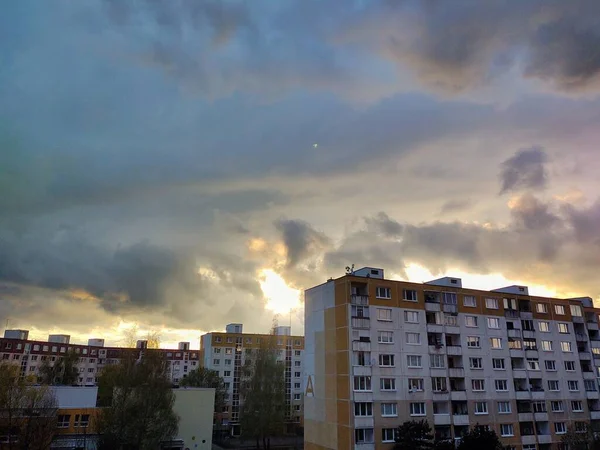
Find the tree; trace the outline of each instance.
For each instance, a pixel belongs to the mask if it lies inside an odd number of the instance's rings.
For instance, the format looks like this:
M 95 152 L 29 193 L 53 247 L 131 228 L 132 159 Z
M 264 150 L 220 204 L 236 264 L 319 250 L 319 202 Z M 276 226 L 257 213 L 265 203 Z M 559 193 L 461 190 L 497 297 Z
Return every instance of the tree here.
M 34 380 L 19 376 L 19 366 L 3 363 L 0 367 L 0 425 L 3 430 L 2 434 L 9 436 L 8 443 L 1 444 L 3 449 L 16 450 L 43 450 L 49 448 L 56 428 L 57 410 L 56 399 L 48 386 L 36 386 L 32 384 Z
M 435 450 L 455 450 L 455 445 L 453 439 L 446 439 L 444 440 L 437 440 L 434 445 Z
M 171 383 L 166 373 L 166 363 L 159 353 L 150 350 L 144 352 L 139 359 L 132 353 L 126 354 L 119 364 L 108 367 L 101 373 L 99 381 L 99 404 L 106 407 L 101 410 L 99 421 L 99 430 L 101 434 L 100 449 L 116 449 L 148 450 L 158 448 L 161 442 L 172 439 L 177 434 L 179 417 L 173 412 L 174 394 L 171 388 Z
M 145 335 L 141 335 L 137 324 L 134 324 L 133 326 L 125 330 L 122 341 L 124 346 L 128 348 L 135 348 L 138 340 L 147 340 L 147 348 L 152 349 L 158 349 L 160 346 L 161 336 L 160 332 L 156 330 L 152 330 L 148 331 Z
M 395 449 L 400 450 L 423 450 L 434 449 L 434 445 L 433 440 L 434 436 L 430 426 L 426 420 L 417 421 L 411 420 L 413 421 L 406 421 L 397 428 L 395 440 L 396 443 Z
M 192 371 L 185 377 L 181 380 L 180 385 L 186 387 L 215 388 L 215 412 L 219 413 L 225 405 L 226 388 L 223 380 L 219 375 L 218 371 L 208 369 L 200 366 L 198 369 Z
M 600 450 L 600 437 L 595 433 L 589 425 L 585 424 L 585 427 L 581 430 L 577 431 L 572 427 L 569 428 L 566 434 L 562 436 L 561 443 L 568 444 L 569 450 Z
M 484 426 L 477 424 L 472 428 L 470 429 L 461 437 L 461 442 L 457 450 L 479 450 L 483 449 L 490 450 L 503 450 L 503 446 L 495 431 Z
M 73 351 L 71 351 L 60 357 L 52 364 L 46 359 L 39 367 L 39 376 L 41 383 L 49 385 L 73 385 L 77 383 L 78 375 L 77 363 L 80 356 Z
M 261 441 L 265 449 L 270 448 L 270 437 L 275 436 L 282 433 L 286 417 L 286 398 L 284 372 L 285 370 L 283 362 L 278 360 L 279 352 L 276 335 L 272 334 L 262 337 L 260 348 L 255 352 L 255 356 L 252 362 L 244 367 L 241 388 L 243 400 L 241 419 L 241 425 L 242 435 L 256 440 L 258 449 Z

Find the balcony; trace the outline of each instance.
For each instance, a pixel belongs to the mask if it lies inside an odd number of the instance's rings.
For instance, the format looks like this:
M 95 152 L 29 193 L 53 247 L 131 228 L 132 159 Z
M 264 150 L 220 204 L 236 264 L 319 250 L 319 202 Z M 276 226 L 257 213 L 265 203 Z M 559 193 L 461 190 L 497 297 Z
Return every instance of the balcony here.
M 352 350 L 355 351 L 363 351 L 370 352 L 371 350 L 371 342 L 356 341 L 352 341 Z
M 434 391 L 432 392 L 433 400 L 436 401 L 449 401 L 450 399 L 450 393 L 446 390 L 444 391 Z
M 444 329 L 446 334 L 448 335 L 449 334 L 456 335 L 460 334 L 460 326 L 450 325 L 446 324 Z
M 442 345 L 429 345 L 429 353 L 432 354 L 444 354 L 445 352 L 444 346 Z
M 518 413 L 518 421 L 521 422 L 529 422 L 533 421 L 533 413 Z
M 579 352 L 578 350 L 580 360 L 592 360 L 591 353 L 585 350 L 580 350 Z
M 532 401 L 533 400 L 544 400 L 546 396 L 546 393 L 542 390 L 538 390 L 540 391 L 532 391 L 530 392 Z
M 527 390 L 523 390 L 525 391 L 516 391 L 516 399 L 521 400 L 527 400 L 531 399 L 531 395 L 529 391 Z
M 368 306 L 369 304 L 369 296 L 367 295 L 353 294 L 350 297 L 350 303 L 354 305 Z
M 453 401 L 466 401 L 467 397 L 467 394 L 465 390 L 454 390 L 450 392 L 450 399 Z
M 463 415 L 453 415 L 453 424 L 456 426 L 460 426 L 469 425 L 469 417 L 468 413 Z
M 505 317 L 511 319 L 515 319 L 519 318 L 519 312 L 515 310 L 505 310 Z
M 449 368 L 448 370 L 448 374 L 449 378 L 464 378 L 465 376 L 464 368 L 460 367 L 455 367 L 457 368 Z
M 587 336 L 583 333 L 575 333 L 576 341 L 580 341 L 585 342 L 587 341 Z
M 462 348 L 461 346 L 449 345 L 451 346 L 446 346 L 446 351 L 447 355 L 458 356 L 458 355 L 462 355 Z
M 434 425 L 450 425 L 451 423 L 451 416 L 448 414 L 434 414 L 433 417 L 434 421 Z
M 586 398 L 589 399 L 599 399 L 600 397 L 598 391 L 586 391 Z
M 369 366 L 353 366 L 352 368 L 352 372 L 354 376 L 371 376 L 372 374 L 372 368 L 369 364 Z
M 524 435 L 521 437 L 521 441 L 523 445 L 535 445 L 536 443 L 536 437 L 533 433 L 532 435 Z
M 533 313 L 530 311 L 519 311 L 520 318 L 526 320 L 532 320 L 533 318 Z
M 586 325 L 588 330 L 592 330 L 596 331 L 599 330 L 599 327 L 597 322 L 595 321 L 589 321 L 585 323 L 587 324 Z
M 521 349 L 511 348 L 509 350 L 510 357 L 518 357 L 522 358 L 526 355 L 525 354 L 522 348 Z
M 593 420 L 600 420 L 600 411 L 590 411 L 590 419 Z
M 443 307 L 443 311 L 446 313 L 452 313 L 456 314 L 458 312 L 457 305 L 449 304 L 444 304 Z
M 366 317 L 352 317 L 351 322 L 353 328 L 362 329 L 369 329 L 370 327 L 370 318 Z
M 548 413 L 546 412 L 536 412 L 538 413 L 534 413 L 534 420 L 537 422 L 548 422 Z
M 427 323 L 427 330 L 428 332 L 437 333 L 443 333 L 444 329 L 444 326 L 440 324 L 433 324 Z
M 551 444 L 552 442 L 552 436 L 549 434 L 540 434 L 536 437 L 538 438 L 538 443 L 541 444 Z
M 374 426 L 374 419 L 372 416 L 368 417 L 356 417 L 355 415 L 354 420 L 354 424 L 356 428 L 373 428 Z
M 425 310 L 431 312 L 440 312 L 441 310 L 441 305 L 438 303 L 425 302 Z
M 575 323 L 584 323 L 585 321 L 583 317 L 584 316 L 572 316 L 572 322 Z
M 522 334 L 523 338 L 531 339 L 535 339 L 535 331 L 529 330 L 522 330 Z
M 519 329 L 507 329 L 508 337 L 517 338 L 521 338 L 521 330 Z

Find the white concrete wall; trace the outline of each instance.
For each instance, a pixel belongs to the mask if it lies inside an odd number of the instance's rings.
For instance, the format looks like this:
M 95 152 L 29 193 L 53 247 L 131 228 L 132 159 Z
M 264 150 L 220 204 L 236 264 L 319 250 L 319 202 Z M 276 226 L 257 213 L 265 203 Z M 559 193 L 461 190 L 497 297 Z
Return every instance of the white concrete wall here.
M 184 448 L 203 450 L 210 450 L 212 446 L 213 418 L 215 394 L 215 390 L 211 388 L 181 388 L 174 389 L 175 397 L 174 412 L 180 417 L 177 438 L 184 440 Z

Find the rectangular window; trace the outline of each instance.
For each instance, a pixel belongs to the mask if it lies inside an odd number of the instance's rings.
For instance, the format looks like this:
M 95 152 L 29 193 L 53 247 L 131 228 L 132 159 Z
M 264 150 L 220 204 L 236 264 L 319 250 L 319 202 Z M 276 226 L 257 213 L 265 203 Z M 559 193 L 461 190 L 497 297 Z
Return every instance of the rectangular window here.
M 220 354 L 221 352 L 221 348 L 214 348 L 213 350 L 213 354 Z
M 445 314 L 444 317 L 444 321 L 445 325 L 450 326 L 458 326 L 458 318 L 456 315 L 450 314 Z
M 497 403 L 497 407 L 498 413 L 503 414 L 507 414 L 511 413 L 511 403 L 508 401 L 500 401 Z
M 419 323 L 419 313 L 416 311 L 405 311 L 404 314 L 405 322 L 410 323 Z
M 508 385 L 507 380 L 495 380 L 495 387 L 496 391 L 508 391 Z
M 514 436 L 514 431 L 513 424 L 501 424 L 500 426 L 501 436 L 504 437 Z
M 214 365 L 219 365 L 220 363 L 220 359 L 214 359 L 213 362 Z
M 374 442 L 374 432 L 373 428 L 356 428 L 355 431 L 355 444 L 368 444 Z
M 542 321 L 538 322 L 538 328 L 540 332 L 550 332 L 550 327 L 549 322 L 545 321 Z
M 597 390 L 597 382 L 594 380 L 584 380 L 584 383 L 585 391 L 590 392 L 598 391 Z
M 442 299 L 444 304 L 453 305 L 457 305 L 457 294 L 455 293 L 446 292 L 442 293 Z
M 469 363 L 470 369 L 483 369 L 483 367 L 482 358 L 478 357 L 473 357 L 469 358 Z
M 406 334 L 406 343 L 409 344 L 416 345 L 420 345 L 421 343 L 421 337 L 420 333 L 408 332 Z
M 485 380 L 483 379 L 472 379 L 472 391 L 476 392 L 479 391 L 485 391 Z
M 377 311 L 377 319 L 380 321 L 392 321 L 392 310 L 387 308 L 378 308 Z
M 543 351 L 551 351 L 553 350 L 552 341 L 542 340 L 541 343 L 541 347 Z
M 395 403 L 381 403 L 381 416 L 384 417 L 396 417 L 397 415 L 397 404 Z
M 383 428 L 382 431 L 382 443 L 394 443 L 395 441 L 395 433 L 396 429 L 394 428 Z
M 487 402 L 475 402 L 475 411 L 474 411 L 476 415 L 488 414 L 488 407 Z
M 555 392 L 560 390 L 559 383 L 559 381 L 557 380 L 548 380 L 548 385 L 549 391 L 553 391 Z
M 499 329 L 500 327 L 500 320 L 497 318 L 487 318 L 487 324 L 489 329 Z
M 556 364 L 554 360 L 546 360 L 545 363 L 545 367 L 547 371 L 556 371 Z
M 408 386 L 409 392 L 422 392 L 424 389 L 424 380 L 421 378 L 409 378 L 408 381 Z
M 395 378 L 380 378 L 380 390 L 385 391 L 395 391 L 396 387 Z
M 564 422 L 555 422 L 554 424 L 555 434 L 565 434 L 566 432 L 566 426 Z
M 582 311 L 581 306 L 577 305 L 570 305 L 570 309 L 571 313 L 572 316 L 581 317 L 582 315 Z
M 357 391 L 370 391 L 372 390 L 371 385 L 371 377 L 369 376 L 354 376 L 354 390 Z
M 561 348 L 562 352 L 572 352 L 572 347 L 571 342 L 565 341 L 561 341 Z
M 551 401 L 551 408 L 552 412 L 564 412 L 564 410 L 563 401 Z
M 393 342 L 393 332 L 391 331 L 378 331 L 378 342 L 381 343 L 388 344 L 392 344 Z
M 376 297 L 378 298 L 387 299 L 391 299 L 391 289 L 388 287 L 376 287 Z
M 568 324 L 566 323 L 558 323 L 558 329 L 559 333 L 564 334 L 568 334 L 569 332 Z
M 572 412 L 583 412 L 584 410 L 582 401 L 578 400 L 574 401 L 571 401 L 571 406 Z
M 369 417 L 373 416 L 373 404 L 370 402 L 356 402 L 355 401 L 354 406 L 355 411 L 354 412 L 355 416 L 362 417 Z
M 70 415 L 58 415 L 57 420 L 57 427 L 60 428 L 68 428 L 70 424 Z
M 532 403 L 534 413 L 543 413 L 547 412 L 546 407 L 546 402 L 544 401 L 536 401 Z
M 523 341 L 523 343 L 525 350 L 537 350 L 537 343 L 536 339 L 526 338 Z
M 523 330 L 528 331 L 535 331 L 533 323 L 533 320 L 527 319 L 521 321 L 522 327 Z
M 563 305 L 554 305 L 555 307 L 555 313 L 558 315 L 565 315 L 565 309 Z
M 576 433 L 584 433 L 587 431 L 588 427 L 587 423 L 578 421 L 574 423 L 574 429 Z
M 447 382 L 445 377 L 432 377 L 432 390 L 435 392 L 446 392 L 447 390 Z
M 480 348 L 480 337 L 478 336 L 467 336 L 467 347 L 470 348 Z
M 509 338 L 508 343 L 509 350 L 510 349 L 521 350 L 522 348 L 522 342 L 523 341 L 512 338 Z
M 422 366 L 422 356 L 418 355 L 407 355 L 407 366 L 410 368 L 421 368 Z
M 516 299 L 512 299 L 504 298 L 503 301 L 504 305 L 504 309 L 516 311 L 517 309 L 517 303 Z
M 382 367 L 393 367 L 394 365 L 394 355 L 392 354 L 380 354 L 379 357 L 379 365 Z
M 575 362 L 573 361 L 564 361 L 565 370 L 568 371 L 572 372 L 575 371 Z
M 576 380 L 568 380 L 567 383 L 568 389 L 569 391 L 574 392 L 579 391 L 578 385 L 578 381 Z
M 527 368 L 528 370 L 532 370 L 539 371 L 540 369 L 539 360 L 535 358 L 527 358 L 526 362 L 527 364 Z
M 224 377 L 231 377 L 231 371 L 227 370 L 225 371 L 224 372 Z
M 411 301 L 415 302 L 418 301 L 417 292 L 416 290 L 412 290 L 404 289 L 403 292 L 403 300 L 407 301 Z
M 301 372 L 294 372 L 294 377 L 296 378 L 300 378 L 301 376 Z
M 431 354 L 430 355 L 430 368 L 445 368 L 445 355 Z
M 465 295 L 463 298 L 463 305 L 466 307 L 476 307 L 476 300 L 475 296 Z
M 486 298 L 485 300 L 486 308 L 491 309 L 498 309 L 498 299 L 492 298 Z
M 426 415 L 426 411 L 425 404 L 424 402 L 411 402 L 410 405 L 410 415 L 413 416 L 424 416 Z
M 546 303 L 536 303 L 536 312 L 539 313 L 544 314 L 548 312 L 548 308 Z
M 502 339 L 500 338 L 490 338 L 490 347 L 493 349 L 502 349 Z
M 473 316 L 467 315 L 469 316 L 465 316 L 465 326 L 468 327 L 477 327 L 478 320 L 477 316 Z
M 492 362 L 493 369 L 500 370 L 505 370 L 505 360 L 501 358 L 494 358 L 493 357 Z
M 294 400 L 301 400 L 301 394 L 295 393 L 293 397 Z

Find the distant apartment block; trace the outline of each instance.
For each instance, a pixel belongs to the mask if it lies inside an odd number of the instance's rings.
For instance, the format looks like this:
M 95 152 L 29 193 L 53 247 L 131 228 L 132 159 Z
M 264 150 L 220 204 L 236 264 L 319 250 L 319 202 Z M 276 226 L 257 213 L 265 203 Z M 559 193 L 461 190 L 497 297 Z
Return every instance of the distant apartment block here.
M 224 379 L 227 390 L 226 405 L 220 415 L 215 419 L 219 421 L 219 426 L 228 428 L 233 435 L 238 435 L 240 431 L 241 410 L 243 401 L 240 391 L 244 365 L 251 364 L 253 356 L 260 347 L 263 340 L 269 335 L 243 333 L 243 324 L 228 324 L 225 332 L 214 332 L 203 335 L 200 344 L 201 362 L 202 366 L 219 372 L 220 376 Z M 276 336 L 276 345 L 280 349 L 278 359 L 285 364 L 285 379 L 287 410 L 287 430 L 290 434 L 302 425 L 303 393 L 302 383 L 304 344 L 304 336 L 291 336 L 291 326 L 278 326 L 273 329 Z
M 304 424 L 306 449 L 385 449 L 393 447 L 395 428 L 404 421 L 426 419 L 435 431 L 437 439 L 459 439 L 469 427 L 478 423 L 494 429 L 509 450 L 547 450 L 556 448 L 567 428 L 582 429 L 588 423 L 597 429 L 600 424 L 600 404 L 598 386 L 600 358 L 599 309 L 594 308 L 591 298 L 563 299 L 530 296 L 526 286 L 511 286 L 490 291 L 463 288 L 460 278 L 443 278 L 423 284 L 386 280 L 383 269 L 366 267 L 305 291 Z

